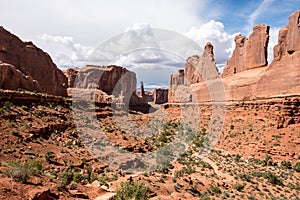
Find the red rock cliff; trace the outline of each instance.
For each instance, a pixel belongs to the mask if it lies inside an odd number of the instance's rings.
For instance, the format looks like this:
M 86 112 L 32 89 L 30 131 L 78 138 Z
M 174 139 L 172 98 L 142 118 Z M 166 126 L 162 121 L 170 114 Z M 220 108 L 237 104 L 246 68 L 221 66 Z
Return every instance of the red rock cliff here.
M 290 15 L 288 25 L 283 28 L 279 31 L 278 40 L 278 44 L 274 48 L 274 59 L 270 65 L 267 69 L 261 76 L 257 84 L 257 94 L 259 97 L 272 96 L 284 95 L 293 94 L 300 94 L 300 10 L 299 10 Z
M 54 95 L 63 96 L 67 96 L 67 79 L 62 72 L 57 67 L 53 62 L 49 55 L 37 47 L 31 42 L 25 42 L 21 41 L 18 37 L 12 34 L 6 30 L 2 27 L 0 27 L 0 61 L 14 66 L 24 77 L 30 77 L 38 82 L 39 85 L 42 92 Z M 0 87 L 4 89 L 8 89 L 21 88 L 29 90 L 37 90 L 37 88 L 24 87 L 24 84 L 17 85 L 21 81 L 15 81 L 12 76 L 10 82 L 15 83 L 14 88 L 4 88 L 3 84 Z
M 233 74 L 247 70 L 266 66 L 268 65 L 267 58 L 267 52 L 269 37 L 269 26 L 264 25 L 260 24 L 254 27 L 252 33 L 249 38 L 238 34 L 235 38 L 235 48 L 233 52 L 232 56 L 228 61 L 224 70 L 222 76 Z

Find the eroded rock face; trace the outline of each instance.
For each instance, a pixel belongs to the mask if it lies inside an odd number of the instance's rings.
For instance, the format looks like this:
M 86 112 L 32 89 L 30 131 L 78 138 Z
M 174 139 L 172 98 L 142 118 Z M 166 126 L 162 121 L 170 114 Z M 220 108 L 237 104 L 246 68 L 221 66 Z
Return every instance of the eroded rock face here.
M 213 79 L 218 77 L 218 71 L 216 67 L 216 64 L 214 59 L 213 46 L 209 41 L 205 46 L 202 56 L 193 56 L 188 58 L 186 64 L 186 80 L 187 84 L 192 84 L 201 82 L 205 80 Z
M 278 44 L 274 48 L 274 59 L 270 65 L 267 69 L 261 76 L 257 84 L 257 97 L 264 97 L 284 95 L 295 94 L 299 94 L 300 88 L 300 21 L 300 9 L 294 13 L 290 15 L 288 25 L 279 31 L 278 40 Z
M 136 91 L 136 75 L 134 72 L 130 71 L 125 68 L 117 66 L 106 66 L 108 67 L 92 66 L 88 65 L 88 66 L 78 69 L 77 68 L 77 73 L 73 71 L 73 75 L 69 77 L 69 83 L 73 83 L 74 87 L 81 88 L 85 88 L 89 89 L 93 88 L 101 90 L 109 95 L 116 93 L 114 92 L 120 93 L 121 90 L 124 93 L 131 93 Z M 78 76 L 74 76 L 75 73 Z
M 291 54 L 296 51 L 299 51 L 300 49 L 300 12 L 299 10 L 290 15 L 289 19 L 288 30 L 289 28 L 287 35 L 287 51 L 290 55 Z
M 179 69 L 176 74 L 173 74 L 169 76 L 169 83 L 168 98 L 168 102 L 190 102 L 190 91 L 191 93 L 189 86 L 188 87 L 185 83 L 185 73 L 183 69 Z
M 32 79 L 32 77 L 24 75 L 21 71 L 17 69 L 12 65 L 4 63 L 0 63 L 0 88 L 4 89 L 15 90 L 21 89 L 34 91 L 39 92 L 41 92 L 41 88 L 38 82 L 37 81 Z
M 52 61 L 49 55 L 37 47 L 31 42 L 25 42 L 21 41 L 18 37 L 12 34 L 6 30 L 2 27 L 0 27 L 0 61 L 13 65 L 17 69 L 23 74 L 31 77 L 39 83 L 42 92 L 54 95 L 63 96 L 67 96 L 67 79 L 62 72 L 56 66 Z M 23 88 L 24 89 L 32 90 L 36 90 L 36 88 Z M 22 84 L 17 88 L 22 88 Z M 15 82 L 12 78 L 12 82 Z
M 68 89 L 69 96 L 74 96 L 81 98 L 80 96 L 85 99 L 95 100 L 99 102 L 111 103 L 115 98 L 118 103 L 123 103 L 130 106 L 141 105 L 147 104 L 144 100 L 136 94 L 136 75 L 134 72 L 130 71 L 125 68 L 113 65 L 104 67 L 87 65 L 88 66 L 78 69 L 70 69 L 65 71 L 69 80 L 68 81 L 73 88 Z
M 267 52 L 269 37 L 269 26 L 262 24 L 257 24 L 253 29 L 253 31 L 249 38 L 249 39 L 241 35 L 237 35 L 235 38 L 235 49 L 233 52 L 232 57 L 228 60 L 223 72 L 222 76 L 238 73 L 243 71 L 260 67 L 268 66 L 267 57 Z
M 168 89 L 162 89 L 158 88 L 160 89 L 154 89 L 154 94 L 153 92 L 154 99 L 154 103 L 156 104 L 160 104 L 167 103 L 168 101 Z
M 73 88 L 74 86 L 74 84 L 76 79 L 77 73 L 78 75 L 79 68 L 69 68 L 63 71 L 63 72 L 67 78 L 68 80 L 68 88 Z

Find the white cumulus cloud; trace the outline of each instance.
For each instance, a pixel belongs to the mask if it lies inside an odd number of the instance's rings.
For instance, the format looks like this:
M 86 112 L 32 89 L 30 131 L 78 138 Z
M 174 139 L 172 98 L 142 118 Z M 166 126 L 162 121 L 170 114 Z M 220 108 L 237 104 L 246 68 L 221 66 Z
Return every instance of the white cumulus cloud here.
M 201 47 L 201 52 L 207 42 L 211 42 L 212 43 L 214 47 L 214 51 L 215 59 L 217 64 L 222 64 L 226 62 L 231 55 L 235 45 L 234 41 L 234 37 L 239 33 L 228 34 L 224 29 L 224 26 L 222 22 L 212 20 L 198 27 L 192 27 L 189 31 L 185 33 L 186 36 L 192 39 L 198 43 Z
M 89 54 L 92 50 L 92 48 L 91 47 L 87 47 L 73 41 L 73 37 L 67 36 L 55 36 L 47 34 L 43 34 L 38 37 L 38 38 L 44 42 L 53 45 L 51 46 L 56 46 L 56 49 L 65 49 L 54 53 L 53 58 L 54 62 L 60 67 L 65 66 L 82 66 L 86 61 L 86 59 Z

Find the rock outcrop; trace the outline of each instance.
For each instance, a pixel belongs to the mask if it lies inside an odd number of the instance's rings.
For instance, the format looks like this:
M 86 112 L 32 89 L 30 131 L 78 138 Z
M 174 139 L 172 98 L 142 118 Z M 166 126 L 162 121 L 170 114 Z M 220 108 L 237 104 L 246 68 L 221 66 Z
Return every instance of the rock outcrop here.
M 61 96 L 67 96 L 67 79 L 62 72 L 56 66 L 52 61 L 49 55 L 37 47 L 31 42 L 25 42 L 21 41 L 18 37 L 12 34 L 6 30 L 2 27 L 0 27 L 0 61 L 11 65 L 15 67 L 23 76 L 27 77 L 31 77 L 32 79 L 37 81 L 39 85 L 42 92 L 49 94 Z M 30 90 L 37 90 L 37 87 L 24 87 L 24 83 L 20 85 L 16 85 L 12 88 L 5 88 L 10 89 L 20 88 Z M 12 77 L 11 81 L 15 83 L 22 83 L 19 81 L 15 81 L 13 77 Z M 20 79 L 17 77 L 20 75 L 16 75 L 16 79 Z
M 185 74 L 183 69 L 179 69 L 176 74 L 173 74 L 169 76 L 169 85 L 168 98 L 168 102 L 191 102 L 191 98 L 192 98 L 190 87 L 188 86 L 187 85 L 185 81 Z
M 36 80 L 33 80 L 31 76 L 26 76 L 12 65 L 4 63 L 0 63 L 0 88 L 5 89 L 16 90 L 21 89 L 39 92 L 41 92 L 41 88 L 39 84 Z
M 228 61 L 224 70 L 222 76 L 233 74 L 252 69 L 262 67 L 268 66 L 267 57 L 267 52 L 269 37 L 269 26 L 263 24 L 259 24 L 254 27 L 252 33 L 249 38 L 238 34 L 235 38 L 235 48 L 233 52 L 232 56 Z
M 267 69 L 261 76 L 257 84 L 257 96 L 262 97 L 283 95 L 294 94 L 299 94 L 300 88 L 300 9 L 298 11 L 290 15 L 288 25 L 283 28 L 279 31 L 278 40 L 278 44 L 274 48 L 274 59 L 270 65 Z
M 216 64 L 214 59 L 213 46 L 209 41 L 205 46 L 203 54 L 200 57 L 196 55 L 188 58 L 186 64 L 186 80 L 187 84 L 199 83 L 199 82 L 210 79 L 214 79 L 218 77 L 218 71 L 216 67 Z
M 92 100 L 103 103 L 112 103 L 123 104 L 128 107 L 134 109 L 134 107 L 143 105 L 147 108 L 147 104 L 144 99 L 138 96 L 136 92 L 136 85 L 137 81 L 135 73 L 124 68 L 123 67 L 111 65 L 112 66 L 95 66 L 89 65 L 82 68 L 74 69 L 69 69 L 64 72 L 68 78 L 68 82 L 71 88 L 68 89 L 69 96 L 71 96 L 74 98 L 79 98 Z
M 189 58 L 186 67 L 186 80 L 187 84 L 179 85 L 173 82 L 179 75 L 171 76 L 171 81 L 169 85 L 169 102 L 187 102 L 185 97 L 191 95 L 192 102 L 221 101 L 231 101 L 250 100 L 264 98 L 271 98 L 281 96 L 299 95 L 300 93 L 300 10 L 290 15 L 288 25 L 282 28 L 279 32 L 278 39 L 278 43 L 274 48 L 274 59 L 268 67 L 267 64 L 267 51 L 269 36 L 269 27 L 265 25 L 257 25 L 253 28 L 253 32 L 248 39 L 246 37 L 239 35 L 235 37 L 236 46 L 232 56 L 228 61 L 221 78 L 207 75 L 210 78 L 204 79 L 205 71 L 197 70 L 193 66 L 199 66 L 200 60 L 204 57 L 194 56 Z M 203 54 L 208 54 L 210 59 L 209 63 L 213 63 L 213 54 L 209 44 Z
M 164 89 L 158 88 L 160 89 L 155 88 L 153 93 L 154 101 L 155 104 L 163 104 L 168 102 L 168 89 Z
M 78 69 L 71 69 L 67 70 L 71 75 L 67 77 L 69 78 L 68 83 L 69 81 L 71 87 L 79 88 L 94 89 L 98 89 L 110 95 L 119 94 L 122 90 L 124 94 L 131 94 L 136 91 L 136 75 L 134 72 L 130 71 L 125 68 L 113 65 L 105 67 L 95 66 L 88 65 L 88 66 Z
M 177 74 L 173 75 L 170 75 L 169 80 L 169 90 L 168 101 L 173 103 L 176 102 L 191 102 L 199 100 L 199 95 L 197 95 L 193 92 L 192 87 L 193 84 L 204 83 L 209 81 L 218 78 L 219 76 L 215 61 L 214 59 L 213 46 L 209 41 L 204 48 L 203 54 L 200 56 L 196 55 L 188 58 L 186 62 L 186 66 L 185 70 L 178 70 Z M 204 88 L 209 97 L 206 86 Z

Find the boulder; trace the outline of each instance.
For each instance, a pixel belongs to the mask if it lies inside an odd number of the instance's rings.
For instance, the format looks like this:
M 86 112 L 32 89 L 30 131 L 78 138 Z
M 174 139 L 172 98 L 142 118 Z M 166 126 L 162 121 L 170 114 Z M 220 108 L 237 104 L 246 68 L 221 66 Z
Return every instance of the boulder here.
M 6 63 L 0 63 L 0 88 L 2 89 L 17 90 L 21 88 L 21 89 L 39 92 L 41 92 L 41 88 L 38 82 L 31 77 L 24 74 L 14 66 Z
M 46 187 L 38 187 L 40 188 L 36 188 L 28 191 L 28 199 L 31 200 L 53 200 L 58 198 L 58 196 L 50 191 L 50 189 Z
M 243 71 L 261 67 L 264 67 L 268 65 L 267 58 L 267 51 L 269 39 L 269 26 L 263 24 L 259 24 L 254 27 L 249 39 L 246 37 L 238 34 L 235 38 L 235 48 L 231 57 L 227 62 L 222 75 L 223 77 L 227 75 L 238 73 Z
M 25 42 L 21 41 L 18 37 L 12 34 L 6 30 L 2 27 L 0 27 L 0 59 L 3 63 L 7 63 L 12 65 L 23 74 L 30 77 L 38 82 L 40 86 L 41 91 L 45 93 L 54 95 L 63 96 L 67 96 L 67 79 L 64 75 L 61 70 L 59 70 L 52 60 L 48 54 L 37 47 L 31 42 Z M 25 88 L 31 90 L 36 90 L 36 88 Z M 13 78 L 11 82 L 15 82 Z M 23 88 L 20 85 L 19 88 Z

